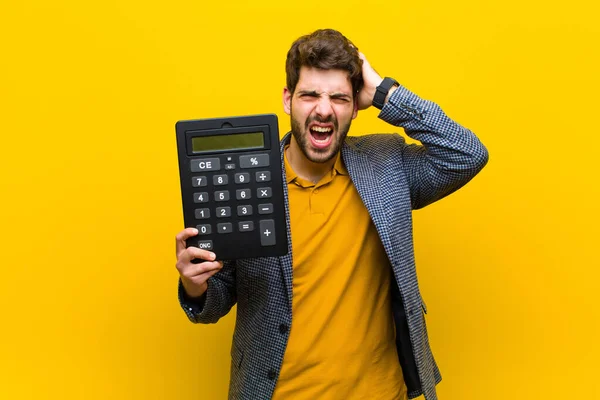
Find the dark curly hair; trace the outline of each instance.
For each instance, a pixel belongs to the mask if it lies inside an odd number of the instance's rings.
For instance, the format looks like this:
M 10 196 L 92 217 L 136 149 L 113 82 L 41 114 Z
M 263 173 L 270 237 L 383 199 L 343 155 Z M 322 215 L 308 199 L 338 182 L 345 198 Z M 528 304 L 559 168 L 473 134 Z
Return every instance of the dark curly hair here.
M 304 66 L 326 70 L 337 69 L 348 71 L 354 96 L 360 91 L 363 85 L 362 70 L 362 61 L 359 57 L 358 49 L 344 36 L 338 31 L 331 29 L 320 29 L 308 35 L 302 36 L 295 41 L 288 52 L 286 62 L 286 80 L 288 90 L 293 94 L 299 80 L 300 68 Z

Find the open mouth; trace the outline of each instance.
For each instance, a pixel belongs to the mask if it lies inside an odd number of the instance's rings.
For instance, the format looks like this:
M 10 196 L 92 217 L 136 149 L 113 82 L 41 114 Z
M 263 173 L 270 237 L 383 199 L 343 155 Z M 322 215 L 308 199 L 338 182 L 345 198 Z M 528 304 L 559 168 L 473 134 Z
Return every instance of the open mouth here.
M 323 148 L 327 147 L 331 143 L 333 135 L 333 126 L 324 126 L 312 125 L 309 129 L 312 145 L 318 148 Z

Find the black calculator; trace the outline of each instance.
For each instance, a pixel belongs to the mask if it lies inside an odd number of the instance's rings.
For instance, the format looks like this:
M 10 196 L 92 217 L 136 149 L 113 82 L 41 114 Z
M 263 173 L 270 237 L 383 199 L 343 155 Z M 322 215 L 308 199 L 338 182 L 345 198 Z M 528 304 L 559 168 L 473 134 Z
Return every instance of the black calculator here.
M 176 132 L 184 222 L 186 227 L 197 227 L 198 235 L 187 240 L 187 247 L 193 246 L 214 252 L 219 260 L 278 256 L 285 255 L 288 251 L 282 171 L 277 116 L 273 114 L 257 115 L 180 121 L 176 123 Z

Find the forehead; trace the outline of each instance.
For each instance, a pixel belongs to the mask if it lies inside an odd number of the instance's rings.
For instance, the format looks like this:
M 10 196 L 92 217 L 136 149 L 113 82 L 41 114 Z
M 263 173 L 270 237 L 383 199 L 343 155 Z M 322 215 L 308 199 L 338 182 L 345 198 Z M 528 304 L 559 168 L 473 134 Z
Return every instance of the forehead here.
M 332 93 L 344 93 L 352 96 L 352 87 L 348 71 L 336 69 L 326 70 L 303 66 L 300 70 L 299 79 L 296 87 L 296 91 L 301 90 L 305 90 Z

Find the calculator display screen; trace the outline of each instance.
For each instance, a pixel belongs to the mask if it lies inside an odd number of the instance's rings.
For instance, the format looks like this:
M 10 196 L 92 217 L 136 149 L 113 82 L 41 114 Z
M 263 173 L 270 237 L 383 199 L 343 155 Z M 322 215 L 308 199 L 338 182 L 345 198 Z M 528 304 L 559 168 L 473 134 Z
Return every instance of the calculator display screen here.
M 202 136 L 192 137 L 192 150 L 194 153 L 210 151 L 236 150 L 241 149 L 251 149 L 264 148 L 264 136 L 263 132 L 254 132 L 252 133 L 230 134 L 226 134 L 210 136 Z

